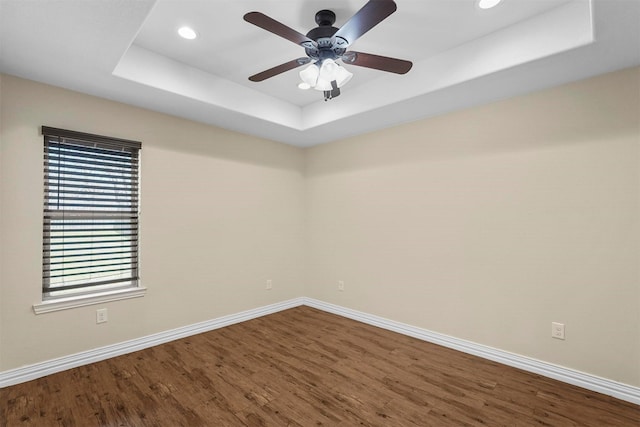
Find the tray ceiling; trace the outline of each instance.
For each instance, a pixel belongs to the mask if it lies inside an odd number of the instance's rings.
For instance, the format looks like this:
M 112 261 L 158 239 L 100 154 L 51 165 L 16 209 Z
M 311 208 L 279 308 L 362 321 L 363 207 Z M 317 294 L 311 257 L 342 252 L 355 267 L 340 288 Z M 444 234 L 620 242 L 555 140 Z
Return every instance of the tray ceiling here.
M 249 11 L 260 11 L 304 34 L 315 26 L 314 13 L 327 7 L 337 14 L 337 28 L 362 7 L 366 0 L 273 0 L 197 1 L 187 0 L 89 1 L 1 0 L 0 5 L 0 72 L 11 74 L 294 145 L 308 146 L 484 103 L 640 64 L 640 0 L 506 0 L 491 10 L 479 10 L 475 0 L 397 0 L 397 11 L 354 43 L 354 50 L 410 60 L 415 64 L 410 72 L 402 76 L 345 64 L 354 75 L 339 97 L 325 103 L 321 92 L 299 90 L 297 69 L 259 83 L 249 82 L 248 76 L 304 55 L 303 48 L 243 21 L 242 16 Z M 175 31 L 185 24 L 197 30 L 196 40 L 181 39 Z

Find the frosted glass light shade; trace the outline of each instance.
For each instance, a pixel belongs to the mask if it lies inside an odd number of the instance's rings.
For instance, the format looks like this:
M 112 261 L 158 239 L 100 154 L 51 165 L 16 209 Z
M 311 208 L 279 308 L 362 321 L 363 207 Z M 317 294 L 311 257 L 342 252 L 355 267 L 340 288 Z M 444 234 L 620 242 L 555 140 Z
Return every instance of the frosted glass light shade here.
M 345 84 L 353 77 L 353 74 L 330 59 L 325 59 L 320 66 L 316 62 L 298 73 L 304 85 L 299 85 L 300 88 L 313 88 L 319 91 L 328 91 L 333 89 L 331 83 L 331 82 L 335 80 L 338 88 L 342 87 Z
M 319 68 L 316 64 L 312 64 L 307 67 L 298 73 L 302 81 L 306 85 L 302 87 L 311 88 L 315 87 L 318 80 L 319 72 Z
M 337 68 L 337 71 L 335 77 L 336 82 L 337 80 L 337 85 L 339 88 L 341 87 L 350 81 L 353 76 L 353 74 L 343 67 L 340 66 L 336 64 Z

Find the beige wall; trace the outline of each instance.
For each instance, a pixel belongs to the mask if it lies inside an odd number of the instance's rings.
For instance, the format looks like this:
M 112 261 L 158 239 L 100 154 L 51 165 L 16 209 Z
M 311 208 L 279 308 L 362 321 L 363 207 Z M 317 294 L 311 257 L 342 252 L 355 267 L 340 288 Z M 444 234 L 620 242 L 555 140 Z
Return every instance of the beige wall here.
M 7 76 L 1 76 L 0 105 L 0 371 L 106 345 L 304 295 L 640 387 L 640 214 L 640 69 L 636 68 L 546 91 L 303 150 Z M 34 316 L 30 306 L 40 298 L 42 187 L 42 138 L 38 132 L 40 124 L 142 141 L 142 278 L 149 291 L 144 298 L 109 303 L 109 323 L 96 326 L 94 306 Z M 567 323 L 567 341 L 550 339 L 551 321 Z M 274 279 L 274 290 L 264 291 L 264 280 Z M 346 291 L 337 291 L 337 280 L 346 282 Z
M 639 271 L 640 71 L 636 68 L 521 97 L 308 149 L 306 196 L 309 228 L 305 295 L 318 299 L 637 386 L 640 385 L 640 284 Z M 566 323 L 566 341 L 550 338 L 551 321 Z M 345 280 L 345 292 L 337 291 L 337 280 Z
M 2 328 L 0 338 L 0 371 L 143 336 L 300 296 L 302 279 L 303 199 L 303 152 L 299 149 L 76 93 L 7 76 L 2 76 L 1 130 L 2 142 L 1 172 L 2 254 L 0 323 L 12 327 Z M 39 315 L 32 314 L 32 304 L 40 301 L 42 233 L 42 137 L 39 133 L 40 125 L 45 125 L 142 141 L 141 252 L 141 278 L 148 291 L 146 297 Z M 109 308 L 108 324 L 95 325 L 95 310 L 101 306 Z M 273 290 L 265 291 L 266 279 L 273 279 Z
M 1 351 L 2 343 L 3 319 L 3 281 L 3 267 L 5 256 L 4 233 L 3 210 L 2 205 L 3 207 L 4 181 L 2 172 L 3 168 L 2 156 L 3 150 L 3 142 L 2 122 L 1 118 L 2 114 L 3 80 L 3 75 L 0 73 L 0 373 L 2 370 L 2 349 Z

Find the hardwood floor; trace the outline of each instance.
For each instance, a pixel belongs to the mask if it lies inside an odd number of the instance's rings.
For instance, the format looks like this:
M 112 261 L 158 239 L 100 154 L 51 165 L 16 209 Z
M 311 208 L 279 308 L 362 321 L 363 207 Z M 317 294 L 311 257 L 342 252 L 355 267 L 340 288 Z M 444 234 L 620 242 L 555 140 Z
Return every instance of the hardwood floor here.
M 526 372 L 306 307 L 293 309 L 46 377 L 0 390 L 0 426 L 15 426 L 393 426 L 640 426 L 640 406 L 635 405 Z

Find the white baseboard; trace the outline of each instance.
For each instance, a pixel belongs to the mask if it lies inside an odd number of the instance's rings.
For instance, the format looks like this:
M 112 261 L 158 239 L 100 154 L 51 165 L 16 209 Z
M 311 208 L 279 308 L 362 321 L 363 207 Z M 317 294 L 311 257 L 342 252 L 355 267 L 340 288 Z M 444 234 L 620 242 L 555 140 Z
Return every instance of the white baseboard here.
M 6 371 L 0 373 L 0 388 L 25 382 L 58 372 L 140 350 L 182 338 L 209 331 L 299 306 L 304 305 L 422 340 L 548 377 L 636 404 L 640 404 L 640 388 L 617 382 L 560 366 L 449 336 L 366 313 L 306 297 L 301 297 L 269 305 L 159 333 L 51 360 Z
M 475 343 L 409 325 L 344 307 L 305 297 L 302 304 L 311 307 L 405 335 L 453 349 L 557 380 L 620 399 L 629 402 L 640 405 L 640 387 L 636 387 L 578 371 Z
M 303 304 L 303 298 L 294 299 L 257 308 L 186 326 L 99 348 L 6 371 L 0 373 L 0 388 L 25 382 L 76 367 L 104 360 L 121 355 L 133 352 L 175 340 L 242 322 L 298 306 Z

